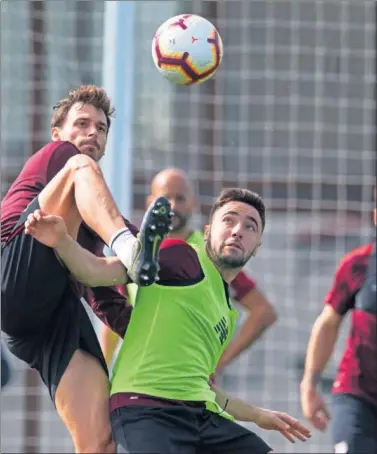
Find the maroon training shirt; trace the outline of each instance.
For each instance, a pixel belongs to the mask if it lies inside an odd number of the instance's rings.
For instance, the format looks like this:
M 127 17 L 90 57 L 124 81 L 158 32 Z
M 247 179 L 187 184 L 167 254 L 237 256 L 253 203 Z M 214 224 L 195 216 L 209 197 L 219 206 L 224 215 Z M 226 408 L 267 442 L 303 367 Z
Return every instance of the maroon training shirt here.
M 19 175 L 1 202 L 1 242 L 9 241 L 23 229 L 23 225 L 13 232 L 22 212 L 26 209 L 29 204 L 64 166 L 70 158 L 79 153 L 78 149 L 69 142 L 56 141 L 48 144 L 28 159 Z M 123 333 L 128 324 L 132 308 L 126 307 L 126 299 L 117 291 L 116 287 L 100 287 L 89 289 L 76 282 L 76 286 L 79 297 L 86 296 L 93 309 L 104 323 L 110 326 L 122 326 Z M 103 256 L 104 243 L 101 238 L 86 225 L 82 224 L 78 236 L 79 244 L 97 256 Z M 106 315 L 104 310 L 97 311 L 97 307 L 108 307 L 110 312 Z M 134 233 L 138 230 L 129 223 L 130 228 Z
M 343 258 L 339 266 L 331 289 L 325 300 L 338 314 L 343 315 L 352 309 L 352 321 L 351 330 L 344 355 L 340 364 L 337 376 L 333 386 L 333 393 L 346 393 L 355 395 L 366 399 L 377 407 L 377 346 L 376 333 L 377 329 L 376 322 L 377 303 L 376 298 L 376 258 L 375 247 L 372 243 L 352 251 Z

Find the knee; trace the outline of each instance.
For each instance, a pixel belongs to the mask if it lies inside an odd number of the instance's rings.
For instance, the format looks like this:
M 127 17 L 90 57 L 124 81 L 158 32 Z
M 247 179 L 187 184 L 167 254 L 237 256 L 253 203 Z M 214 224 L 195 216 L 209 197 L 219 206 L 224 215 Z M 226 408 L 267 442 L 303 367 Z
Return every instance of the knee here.
M 78 154 L 72 157 L 66 162 L 65 169 L 74 174 L 77 174 L 84 170 L 85 171 L 93 172 L 101 174 L 101 169 L 97 162 L 88 156 L 84 154 Z

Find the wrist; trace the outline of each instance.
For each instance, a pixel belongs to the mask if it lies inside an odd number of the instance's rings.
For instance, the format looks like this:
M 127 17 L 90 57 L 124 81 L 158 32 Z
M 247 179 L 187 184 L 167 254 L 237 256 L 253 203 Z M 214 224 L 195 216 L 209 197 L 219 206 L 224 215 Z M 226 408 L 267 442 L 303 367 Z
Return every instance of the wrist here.
M 55 247 L 56 251 L 59 252 L 64 251 L 68 249 L 72 239 L 68 233 L 66 233 L 60 237 L 58 242 Z
M 301 382 L 300 387 L 303 390 L 316 390 L 318 382 L 320 377 L 319 374 L 316 374 L 316 376 L 304 376 Z
M 249 422 L 253 422 L 254 423 L 258 426 L 260 425 L 263 411 L 263 409 L 258 407 L 252 407 L 252 412 L 251 410 L 250 415 L 252 419 L 249 420 Z

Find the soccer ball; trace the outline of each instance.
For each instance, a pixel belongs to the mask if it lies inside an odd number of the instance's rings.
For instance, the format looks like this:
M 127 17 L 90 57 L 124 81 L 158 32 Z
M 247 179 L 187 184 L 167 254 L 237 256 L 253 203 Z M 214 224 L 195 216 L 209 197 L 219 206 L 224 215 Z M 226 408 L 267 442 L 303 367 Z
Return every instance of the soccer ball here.
M 218 32 L 212 23 L 202 17 L 192 14 L 182 14 L 174 17 L 166 21 L 159 27 L 153 39 L 152 46 L 152 56 L 157 69 L 168 80 L 178 85 L 183 85 L 200 84 L 212 77 L 216 71 L 222 59 L 223 53 L 223 46 L 221 38 Z

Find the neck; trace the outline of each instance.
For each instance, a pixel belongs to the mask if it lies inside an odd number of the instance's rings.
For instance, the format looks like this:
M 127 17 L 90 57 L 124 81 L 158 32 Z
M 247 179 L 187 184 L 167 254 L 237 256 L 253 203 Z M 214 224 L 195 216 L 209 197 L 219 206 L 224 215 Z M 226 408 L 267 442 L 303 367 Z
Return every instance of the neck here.
M 238 275 L 242 268 L 232 269 L 224 269 L 218 268 L 219 271 L 224 281 L 229 284 L 234 280 L 237 275 Z
M 227 283 L 229 284 L 232 282 L 242 269 L 242 267 L 236 268 L 223 268 L 217 265 L 213 259 L 209 254 L 209 257 L 212 262 L 221 275 L 223 280 Z
M 184 229 L 178 231 L 172 232 L 169 234 L 169 238 L 173 238 L 180 239 L 186 241 L 193 231 L 188 228 L 184 228 Z

